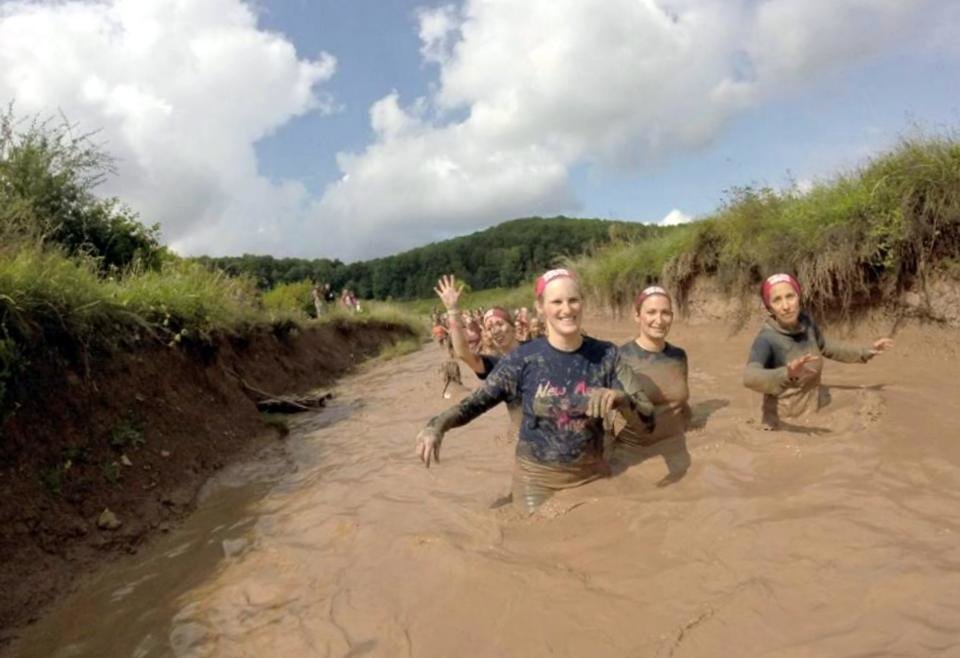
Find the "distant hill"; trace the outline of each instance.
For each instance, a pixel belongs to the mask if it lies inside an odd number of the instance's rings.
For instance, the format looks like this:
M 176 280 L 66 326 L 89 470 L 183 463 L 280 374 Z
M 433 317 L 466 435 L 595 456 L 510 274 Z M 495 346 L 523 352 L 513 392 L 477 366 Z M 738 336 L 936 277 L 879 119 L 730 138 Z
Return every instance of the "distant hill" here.
M 563 257 L 576 257 L 615 240 L 639 240 L 657 235 L 663 229 L 653 225 L 599 219 L 553 218 L 532 217 L 507 221 L 493 227 L 464 236 L 430 244 L 387 257 L 345 264 L 338 260 L 282 258 L 246 254 L 238 257 L 200 257 L 195 260 L 233 275 L 244 274 L 254 276 L 262 289 L 306 279 L 331 283 L 335 290 L 350 286 L 362 298 L 388 299 L 412 299 L 430 296 L 439 276 L 450 272 L 468 283 L 473 290 L 515 286 L 554 265 Z

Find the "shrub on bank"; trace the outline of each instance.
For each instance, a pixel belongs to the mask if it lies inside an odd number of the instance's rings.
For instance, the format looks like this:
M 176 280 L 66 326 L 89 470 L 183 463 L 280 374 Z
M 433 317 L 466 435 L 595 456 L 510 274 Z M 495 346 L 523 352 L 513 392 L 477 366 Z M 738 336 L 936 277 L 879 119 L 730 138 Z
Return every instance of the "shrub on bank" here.
M 960 142 L 952 136 L 912 138 L 854 171 L 817 184 L 809 191 L 746 187 L 733 190 L 728 201 L 715 213 L 693 224 L 671 228 L 668 232 L 639 242 L 622 242 L 571 263 L 581 274 L 589 293 L 612 305 L 624 305 L 635 291 L 660 280 L 672 289 L 682 304 L 694 280 L 701 275 L 715 277 L 729 294 L 753 292 L 765 274 L 784 270 L 796 273 L 805 287 L 811 303 L 817 310 L 848 313 L 856 307 L 884 301 L 941 265 L 960 259 Z

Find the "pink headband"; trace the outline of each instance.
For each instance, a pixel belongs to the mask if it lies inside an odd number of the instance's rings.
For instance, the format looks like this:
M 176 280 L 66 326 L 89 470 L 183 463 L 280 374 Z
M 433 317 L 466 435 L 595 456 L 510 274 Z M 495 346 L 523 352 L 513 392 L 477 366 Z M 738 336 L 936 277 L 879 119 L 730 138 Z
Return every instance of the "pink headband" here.
M 659 286 L 653 285 L 642 290 L 635 298 L 635 307 L 638 309 L 647 298 L 656 295 L 661 295 L 670 299 L 669 295 L 665 289 Z
M 788 283 L 794 290 L 798 296 L 802 296 L 802 291 L 799 283 L 792 275 L 785 273 L 778 273 L 768 277 L 763 283 L 761 289 L 761 296 L 765 306 L 769 308 L 770 292 L 774 285 L 781 283 Z
M 514 323 L 508 312 L 501 308 L 497 307 L 489 308 L 484 314 L 483 319 L 484 325 L 490 318 L 499 318 L 511 325 L 515 324 Z
M 535 294 L 537 298 L 541 297 L 547 285 L 554 280 L 562 278 L 567 278 L 576 279 L 575 275 L 569 270 L 562 268 L 549 270 L 537 279 L 535 285 Z

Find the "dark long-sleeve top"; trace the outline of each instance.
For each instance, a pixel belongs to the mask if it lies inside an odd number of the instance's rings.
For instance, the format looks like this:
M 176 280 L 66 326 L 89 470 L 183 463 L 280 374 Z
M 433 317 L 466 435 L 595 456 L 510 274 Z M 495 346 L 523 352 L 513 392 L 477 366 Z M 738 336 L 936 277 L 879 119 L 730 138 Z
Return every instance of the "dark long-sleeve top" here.
M 643 392 L 633 373 L 622 361 L 614 344 L 584 336 L 582 345 L 574 352 L 565 352 L 552 347 L 546 338 L 537 339 L 522 345 L 501 359 L 485 380 L 482 387 L 456 405 L 431 420 L 429 425 L 444 431 L 465 424 L 502 401 L 519 400 L 522 412 L 516 455 L 545 464 L 569 464 L 602 459 L 604 429 L 602 419 L 586 416 L 587 402 L 592 391 L 597 388 L 610 388 L 626 391 L 630 404 L 630 412 L 640 415 L 652 424 L 653 405 Z
M 808 313 L 801 311 L 797 326 L 790 330 L 783 328 L 771 317 L 767 319 L 753 343 L 743 375 L 743 382 L 745 386 L 764 395 L 764 415 L 775 411 L 781 417 L 791 417 L 819 407 L 819 389 L 823 364 L 821 359 L 807 365 L 811 373 L 798 379 L 788 378 L 786 364 L 793 359 L 809 354 L 847 363 L 865 363 L 873 356 L 870 348 L 849 346 L 826 338 Z

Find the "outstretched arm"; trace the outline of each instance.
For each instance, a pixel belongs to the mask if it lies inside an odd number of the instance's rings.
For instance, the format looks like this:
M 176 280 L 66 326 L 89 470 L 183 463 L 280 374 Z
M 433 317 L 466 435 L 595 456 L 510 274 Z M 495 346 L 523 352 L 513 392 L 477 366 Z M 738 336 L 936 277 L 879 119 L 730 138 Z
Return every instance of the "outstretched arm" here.
M 416 439 L 416 450 L 420 459 L 428 468 L 432 459 L 439 462 L 439 452 L 443 437 L 450 429 L 464 425 L 499 403 L 515 395 L 518 373 L 517 359 L 504 359 L 500 366 L 492 373 L 483 386 L 457 404 L 432 418 L 424 429 L 419 432 Z
M 462 283 L 458 285 L 454 275 L 445 275 L 439 279 L 435 292 L 444 304 L 447 310 L 449 334 L 454 351 L 459 358 L 463 361 L 477 374 L 483 374 L 487 371 L 483 362 L 478 355 L 471 351 L 462 325 L 461 314 L 458 304 L 463 287 Z

